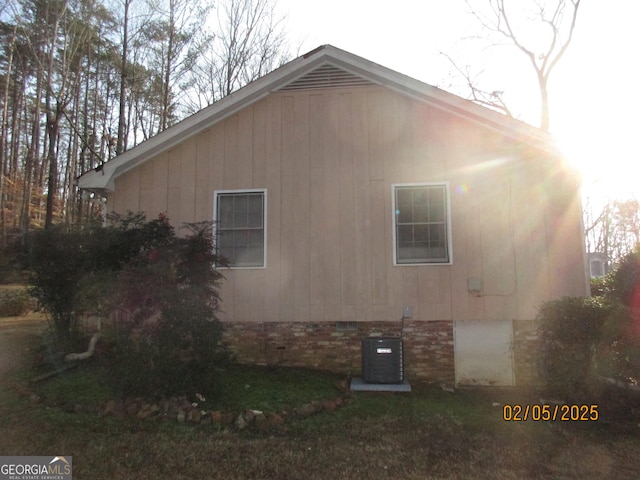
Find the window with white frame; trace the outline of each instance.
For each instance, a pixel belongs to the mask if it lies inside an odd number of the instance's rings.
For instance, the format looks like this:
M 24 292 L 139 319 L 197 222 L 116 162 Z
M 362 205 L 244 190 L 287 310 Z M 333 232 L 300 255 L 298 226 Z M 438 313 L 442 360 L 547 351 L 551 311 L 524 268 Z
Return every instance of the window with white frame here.
M 266 266 L 266 220 L 265 216 L 266 208 L 266 190 L 235 190 L 231 191 L 215 191 L 214 205 L 216 233 L 216 244 L 217 254 L 222 256 L 226 261 L 226 265 L 230 267 L 260 268 Z
M 393 186 L 394 234 L 394 265 L 418 264 L 451 263 L 450 226 L 449 213 L 448 184 L 444 183 L 437 184 L 406 184 Z

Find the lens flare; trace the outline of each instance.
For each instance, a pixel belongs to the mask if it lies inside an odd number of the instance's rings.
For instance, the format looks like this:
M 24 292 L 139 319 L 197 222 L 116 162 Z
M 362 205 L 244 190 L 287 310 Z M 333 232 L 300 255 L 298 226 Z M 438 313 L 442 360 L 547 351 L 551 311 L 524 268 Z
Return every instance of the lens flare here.
M 459 195 L 465 194 L 469 192 L 469 186 L 466 184 L 462 184 L 455 187 L 456 194 L 457 193 Z

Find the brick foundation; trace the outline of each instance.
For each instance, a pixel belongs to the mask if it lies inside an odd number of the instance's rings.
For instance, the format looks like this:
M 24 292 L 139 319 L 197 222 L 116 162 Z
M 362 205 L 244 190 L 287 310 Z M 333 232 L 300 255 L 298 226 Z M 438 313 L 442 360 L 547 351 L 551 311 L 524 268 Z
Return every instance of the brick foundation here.
M 516 385 L 538 385 L 542 383 L 538 370 L 539 339 L 538 336 L 538 323 L 530 320 L 513 320 L 513 341 L 514 363 L 514 369 Z
M 361 375 L 361 338 L 372 336 L 399 336 L 401 332 L 400 322 L 343 322 L 333 323 L 278 322 L 274 323 L 225 323 L 225 339 L 240 362 L 313 368 L 356 376 Z M 452 321 L 406 321 L 404 327 L 404 357 L 405 373 L 408 378 L 429 382 L 443 382 L 452 383 L 454 379 L 454 356 L 453 325 Z
M 361 376 L 361 339 L 370 336 L 401 336 L 400 322 L 343 322 L 333 323 L 278 322 L 274 323 L 225 323 L 225 339 L 240 362 L 257 364 L 290 366 L 319 369 L 354 376 Z M 405 321 L 403 341 L 405 374 L 409 379 L 433 383 L 453 383 L 455 378 L 453 321 L 407 321 Z M 537 367 L 538 340 L 537 323 L 529 320 L 513 320 L 513 331 L 514 372 L 516 385 L 537 385 L 541 383 Z

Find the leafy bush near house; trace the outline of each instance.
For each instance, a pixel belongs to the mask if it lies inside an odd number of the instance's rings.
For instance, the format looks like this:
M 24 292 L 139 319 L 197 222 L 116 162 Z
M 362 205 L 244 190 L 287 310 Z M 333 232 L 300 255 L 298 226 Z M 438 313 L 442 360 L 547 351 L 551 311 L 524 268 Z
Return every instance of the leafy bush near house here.
M 640 312 L 640 250 L 636 250 L 623 258 L 618 267 L 613 273 L 610 283 L 611 287 L 610 296 L 620 301 L 628 307 L 633 307 Z
M 598 351 L 598 364 L 602 374 L 609 377 L 613 377 L 635 383 L 640 380 L 640 251 L 636 251 L 624 257 L 616 270 L 605 277 L 603 297 L 609 301 L 613 308 L 604 326 L 602 341 Z
M 596 375 L 615 378 L 638 384 L 640 380 L 640 251 L 636 251 L 623 258 L 618 268 L 601 279 L 591 281 L 591 298 L 567 297 L 544 304 L 539 312 L 538 318 L 541 323 L 541 372 L 550 386 L 560 393 L 569 394 L 584 388 L 590 378 Z
M 602 337 L 603 326 L 610 311 L 610 305 L 602 299 L 595 297 L 565 297 L 544 304 L 540 309 L 537 318 L 540 323 L 541 361 L 541 374 L 549 386 L 558 394 L 570 395 L 584 390 L 593 373 L 593 359 L 595 350 Z
M 602 277 L 594 277 L 590 279 L 590 293 L 592 296 L 601 297 L 611 298 L 612 291 L 613 287 L 613 277 L 614 273 L 612 271 L 606 275 Z
M 210 224 L 190 225 L 190 234 L 180 238 L 171 233 L 144 251 L 121 270 L 114 293 L 117 303 L 118 319 L 113 361 L 109 379 L 115 388 L 126 394 L 167 395 L 202 391 L 202 385 L 212 386 L 216 372 L 216 367 L 228 360 L 228 353 L 221 341 L 223 329 L 215 316 L 220 300 L 217 290 L 222 275 L 212 267 L 215 261 Z
M 34 231 L 27 237 L 22 258 L 28 273 L 27 281 L 30 292 L 50 315 L 59 342 L 65 349 L 74 348 L 78 333 L 78 320 L 85 314 L 106 315 L 112 306 L 110 289 L 115 285 L 119 273 L 127 265 L 138 262 L 143 252 L 166 243 L 175 236 L 173 229 L 163 217 L 147 222 L 144 214 L 130 214 L 124 216 L 112 215 L 110 226 L 105 227 L 95 224 L 85 226 L 57 225 L 47 229 Z
M 226 350 L 221 341 L 222 329 L 215 315 L 220 303 L 218 289 L 222 276 L 213 266 L 217 259 L 214 255 L 212 229 L 209 223 L 189 225 L 187 235 L 178 236 L 164 215 L 149 222 L 142 214 L 129 214 L 125 216 L 114 216 L 110 227 L 89 226 L 80 228 L 60 226 L 34 233 L 29 239 L 25 259 L 30 272 L 30 291 L 51 316 L 57 338 L 64 351 L 86 347 L 86 343 L 78 344 L 78 322 L 84 316 L 91 315 L 115 319 L 112 338 L 113 344 L 107 355 L 108 379 L 113 387 L 125 393 L 145 395 L 177 393 L 206 379 L 210 381 L 216 366 L 226 358 Z

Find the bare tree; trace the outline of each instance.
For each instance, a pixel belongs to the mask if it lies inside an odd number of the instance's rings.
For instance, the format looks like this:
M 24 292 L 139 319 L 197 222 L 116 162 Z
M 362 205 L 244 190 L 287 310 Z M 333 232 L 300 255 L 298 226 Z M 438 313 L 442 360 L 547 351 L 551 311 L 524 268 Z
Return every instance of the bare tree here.
M 224 0 L 218 7 L 219 28 L 215 36 L 203 33 L 208 10 L 213 2 L 184 0 L 0 0 L 0 231 L 2 240 L 34 227 L 49 226 L 56 222 L 86 221 L 100 214 L 101 202 L 80 195 L 75 180 L 79 175 L 102 164 L 131 145 L 152 136 L 182 117 L 191 107 L 185 107 L 187 77 L 194 78 L 204 63 L 198 60 L 204 51 L 211 61 L 210 74 L 197 84 L 210 93 L 209 103 L 267 72 L 284 59 L 282 24 L 273 14 L 274 0 Z M 216 49 L 211 48 L 206 39 L 217 42 Z M 195 82 L 189 89 L 196 92 Z
M 470 65 L 459 66 L 454 59 L 448 54 L 441 52 L 441 55 L 447 58 L 455 72 L 463 79 L 464 87 L 469 89 L 471 100 L 478 104 L 483 105 L 502 112 L 509 117 L 515 117 L 503 97 L 505 92 L 501 90 L 486 91 L 478 87 L 478 80 L 483 71 L 472 73 Z
M 640 201 L 634 198 L 625 200 L 609 200 L 603 205 L 594 205 L 590 200 L 586 202 L 584 215 L 585 221 L 585 243 L 588 252 L 598 252 L 604 254 L 609 263 L 615 264 L 625 256 L 640 246 Z
M 4 211 L 4 189 L 7 159 L 7 140 L 9 131 L 8 126 L 8 119 L 9 89 L 11 77 L 11 72 L 13 65 L 13 57 L 17 31 L 17 24 L 14 24 L 9 41 L 7 58 L 6 63 L 6 72 L 4 80 L 4 90 L 2 98 L 2 118 L 0 128 L 0 219 L 2 231 L 1 234 L 2 244 L 4 247 L 6 240 L 6 225 Z
M 527 2 L 507 2 L 503 0 L 486 0 L 484 9 L 472 6 L 470 0 L 465 0 L 470 11 L 483 30 L 483 38 L 492 46 L 501 46 L 508 45 L 514 47 L 524 55 L 534 72 L 540 95 L 540 129 L 548 131 L 550 127 L 550 114 L 548 86 L 550 77 L 558 63 L 562 59 L 572 40 L 581 0 L 531 0 Z M 459 75 L 463 76 L 474 100 L 507 113 L 502 91 L 485 91 L 478 87 L 477 77 L 469 73 L 468 68 L 462 68 L 448 55 L 446 55 Z
M 146 39 L 152 46 L 149 52 L 147 60 L 148 67 L 152 70 L 155 77 L 152 85 L 159 100 L 160 112 L 159 122 L 156 134 L 172 125 L 179 117 L 177 110 L 181 102 L 178 94 L 182 89 L 177 88 L 196 63 L 204 47 L 206 37 L 202 34 L 205 21 L 212 4 L 190 0 L 149 0 L 149 5 L 154 14 L 154 19 L 146 26 Z
M 286 62 L 290 56 L 286 47 L 285 18 L 276 16 L 275 0 L 222 0 L 216 9 L 217 21 L 217 28 L 207 43 L 208 47 L 194 68 L 193 72 L 185 86 L 191 91 L 188 108 L 194 111 L 212 103 L 271 71 Z
M 119 105 L 118 128 L 116 146 L 116 155 L 123 153 L 126 148 L 126 97 L 128 78 L 128 69 L 129 43 L 130 39 L 129 34 L 129 11 L 133 0 L 123 0 L 122 4 L 123 8 L 121 51 Z

